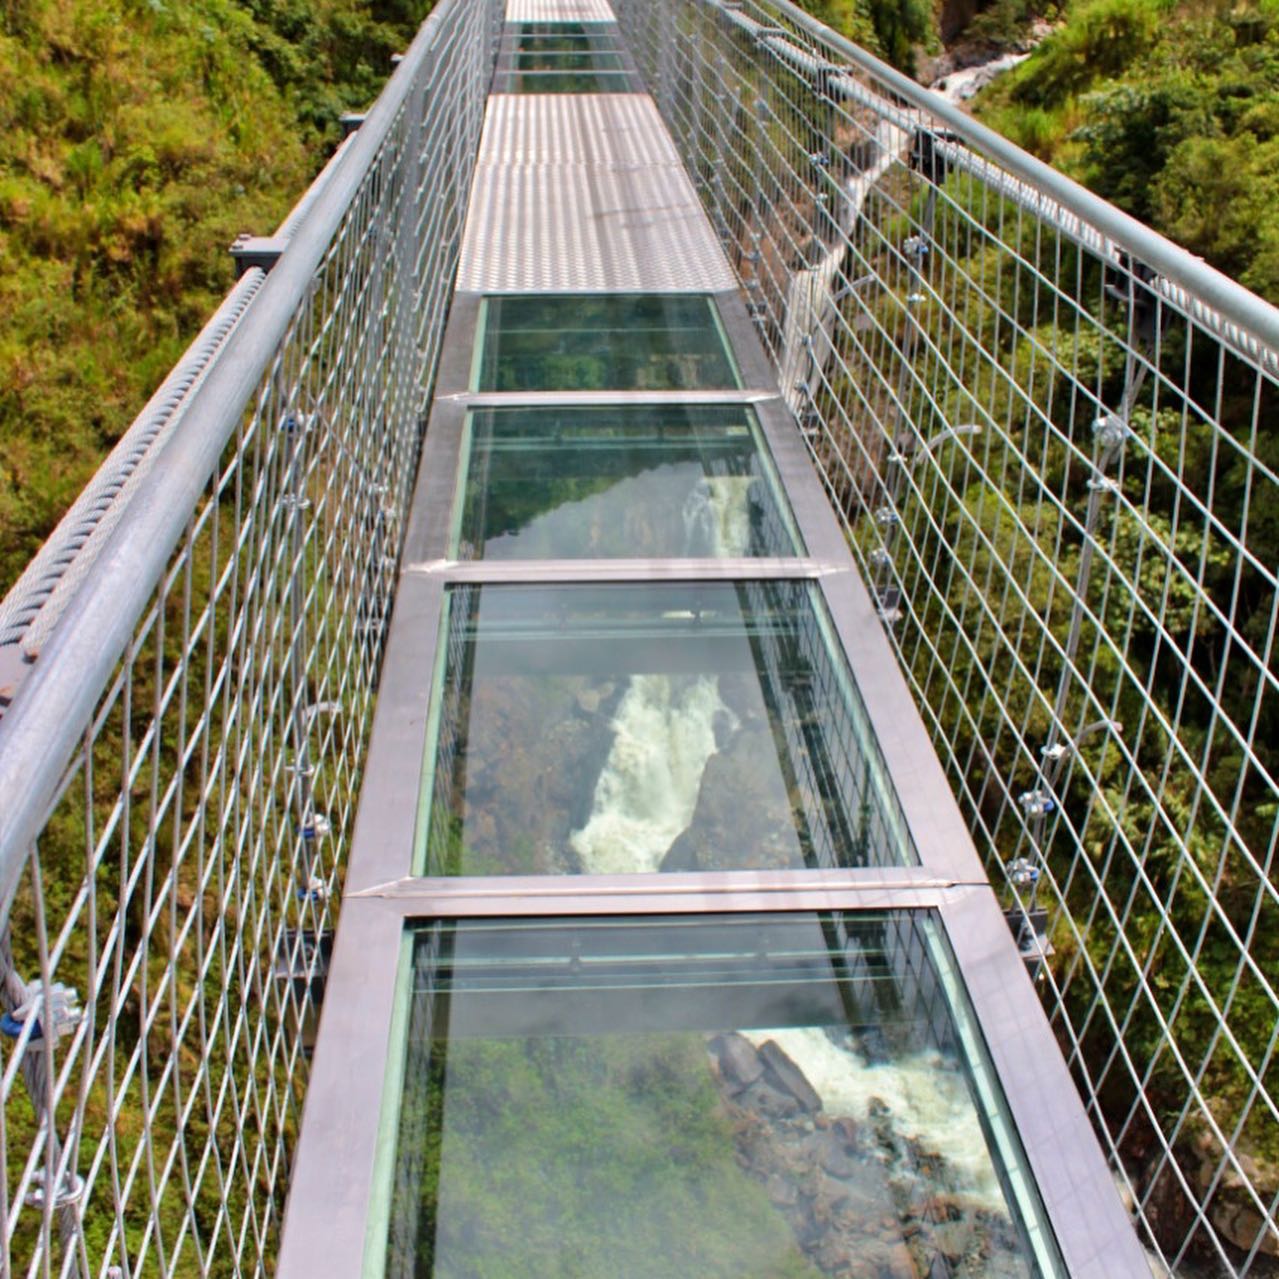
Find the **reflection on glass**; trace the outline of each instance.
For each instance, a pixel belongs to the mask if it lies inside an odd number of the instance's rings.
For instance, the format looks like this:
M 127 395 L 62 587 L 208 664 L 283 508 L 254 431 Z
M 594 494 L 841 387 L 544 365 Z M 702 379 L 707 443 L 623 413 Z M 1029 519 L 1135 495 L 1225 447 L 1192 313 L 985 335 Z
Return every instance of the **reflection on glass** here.
M 480 391 L 730 389 L 739 383 L 710 298 L 692 295 L 593 295 L 496 296 L 485 299 L 474 385 Z
M 941 933 L 928 914 L 889 913 L 458 922 L 419 926 L 413 937 L 411 987 L 385 1270 L 390 1279 L 521 1276 L 783 1279 L 859 1276 L 928 1279 L 1028 1279 L 1064 1272 Z
M 517 53 L 513 60 L 515 68 L 522 71 L 620 71 L 624 67 L 619 55 L 612 53 L 588 52 L 543 52 Z
M 751 408 L 744 406 L 689 406 L 677 405 L 494 409 L 471 413 L 458 548 L 459 557 L 497 559 L 781 556 L 795 554 L 796 541 Z
M 640 91 L 626 72 L 584 72 L 578 73 L 549 71 L 545 72 L 518 72 L 500 78 L 497 92 L 508 92 L 524 94 L 568 93 L 578 94 L 595 93 L 627 93 Z
M 617 28 L 615 23 L 557 22 L 528 22 L 507 24 L 506 31 L 521 48 L 527 40 L 541 38 L 560 38 L 581 40 L 591 38 L 616 39 Z
M 540 587 L 498 586 L 456 588 L 448 593 L 442 686 L 435 695 L 437 726 L 424 815 L 427 874 L 594 874 L 896 865 L 918 861 L 861 702 L 812 585 L 802 581 Z
M 579 34 L 542 34 L 521 36 L 512 46 L 518 53 L 579 53 L 595 50 L 616 52 L 620 46 L 614 36 Z

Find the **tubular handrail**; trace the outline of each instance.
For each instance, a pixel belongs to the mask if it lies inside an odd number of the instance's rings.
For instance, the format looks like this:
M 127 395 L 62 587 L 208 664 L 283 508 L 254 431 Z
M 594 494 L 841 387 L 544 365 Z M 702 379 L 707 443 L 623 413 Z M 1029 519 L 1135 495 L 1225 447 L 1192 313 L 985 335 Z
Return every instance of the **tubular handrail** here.
M 101 550 L 93 575 L 69 606 L 51 640 L 0 723 L 0 839 L 0 929 L 4 925 L 28 853 L 55 802 L 64 769 L 165 568 L 198 499 L 279 346 L 358 189 L 372 167 L 397 115 L 405 109 L 416 77 L 431 55 L 436 38 L 451 10 L 473 0 L 444 0 L 422 26 L 358 131 L 322 179 L 325 186 L 254 298 L 250 322 L 237 325 L 187 406 L 182 430 L 165 448 L 139 486 L 127 516 Z
M 231 333 L 247 314 L 267 275 L 261 267 L 247 266 L 215 312 L 123 435 L 0 603 L 0 657 L 5 647 L 19 647 L 20 657 L 11 666 L 35 661 L 74 593 L 78 591 L 97 558 L 97 554 L 137 493 L 139 482 L 184 417 L 188 405 L 205 373 L 215 364 Z M 353 138 L 344 138 L 311 184 L 284 217 L 272 238 L 289 241 L 321 197 Z M 20 679 L 15 677 L 9 696 L 11 701 Z
M 1265 441 L 1279 392 L 1279 310 L 1040 162 L 783 0 L 615 0 L 623 30 L 743 286 L 755 321 L 987 865 L 1100 1135 L 1151 1247 L 1175 1274 L 1191 1257 L 1247 1274 L 1279 1249 L 1279 1172 L 1274 1164 L 1279 1050 L 1279 903 L 1272 872 L 1279 845 L 1279 762 L 1275 748 L 1279 472 Z
M 770 0 L 770 4 L 801 30 L 835 50 L 917 110 L 943 123 L 959 140 L 1067 211 L 1087 226 L 1185 290 L 1198 307 L 1214 310 L 1226 321 L 1274 352 L 1279 351 L 1279 309 L 1194 255 L 1006 139 L 940 95 L 923 86 L 824 25 L 789 0 Z M 783 57 L 808 57 L 782 34 L 758 24 L 758 41 Z M 729 0 L 708 0 L 714 7 L 730 14 L 734 23 L 754 22 Z M 1214 327 L 1213 317 L 1202 314 L 1196 318 L 1207 327 Z

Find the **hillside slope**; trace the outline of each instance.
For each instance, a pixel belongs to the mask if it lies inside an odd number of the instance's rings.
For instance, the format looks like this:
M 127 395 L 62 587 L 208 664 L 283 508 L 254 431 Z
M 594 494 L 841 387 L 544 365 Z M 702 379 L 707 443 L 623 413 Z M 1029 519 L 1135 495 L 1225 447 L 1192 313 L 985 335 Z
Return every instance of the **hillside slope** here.
M 0 8 L 0 592 L 1 596 L 219 300 L 234 276 L 226 248 L 240 231 L 268 233 L 305 188 L 335 140 L 339 113 L 369 103 L 431 3 L 427 0 L 7 0 Z
M 1068 9 L 1063 23 L 1025 62 L 995 84 L 982 98 L 978 112 L 987 123 L 1273 302 L 1279 302 L 1279 2 L 1203 3 L 1193 0 L 1083 0 Z

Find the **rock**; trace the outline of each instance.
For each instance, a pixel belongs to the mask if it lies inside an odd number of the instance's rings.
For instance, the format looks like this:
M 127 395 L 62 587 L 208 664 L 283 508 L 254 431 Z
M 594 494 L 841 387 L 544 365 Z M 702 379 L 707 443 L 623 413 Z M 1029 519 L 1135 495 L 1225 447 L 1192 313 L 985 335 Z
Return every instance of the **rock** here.
M 919 1279 L 918 1271 L 908 1247 L 902 1242 L 888 1248 L 886 1257 L 881 1265 L 881 1276 L 885 1279 Z
M 842 1143 L 836 1138 L 822 1143 L 819 1153 L 819 1158 L 822 1168 L 833 1176 L 839 1178 L 846 1178 L 852 1176 L 858 1165 L 844 1151 Z
M 763 1076 L 741 1092 L 736 1099 L 739 1104 L 756 1114 L 768 1118 L 786 1118 L 797 1114 L 800 1109 L 800 1103 L 791 1093 L 775 1085 L 772 1080 Z
M 790 1178 L 781 1174 L 773 1173 L 765 1183 L 765 1191 L 772 1203 L 781 1206 L 792 1206 L 798 1201 L 798 1190 Z
M 660 866 L 663 872 L 747 869 L 802 869 L 804 858 L 785 785 L 778 767 L 776 744 L 765 721 L 739 725 L 705 765 L 692 818 L 687 828 L 673 841 Z
M 464 836 L 469 862 L 490 872 L 553 873 L 572 868 L 574 857 L 568 844 L 571 832 L 585 823 L 593 806 L 595 788 L 613 739 L 611 713 L 623 690 L 606 684 L 574 677 L 549 680 L 533 698 L 521 681 L 498 680 L 480 683 L 455 715 L 465 727 L 464 756 L 452 780 L 458 788 L 452 801 L 456 813 L 465 799 L 467 812 Z M 583 718 L 583 706 L 594 705 L 598 714 Z
M 774 1040 L 767 1040 L 758 1050 L 771 1079 L 794 1098 L 805 1111 L 814 1112 L 822 1110 L 822 1100 L 799 1068 Z
M 837 1134 L 844 1143 L 846 1151 L 856 1149 L 858 1144 L 858 1125 L 852 1117 L 842 1116 L 831 1121 L 831 1130 Z
M 585 688 L 576 693 L 575 701 L 579 710 L 588 717 L 593 717 L 598 713 L 604 694 L 601 689 Z
M 764 1071 L 764 1064 L 754 1046 L 743 1036 L 735 1031 L 714 1036 L 710 1043 L 710 1047 L 718 1062 L 723 1078 L 731 1093 L 738 1093 L 760 1078 Z
M 947 1222 L 933 1227 L 930 1233 L 930 1242 L 933 1249 L 952 1265 L 962 1260 L 973 1242 L 973 1230 L 967 1224 L 959 1222 Z
M 1255 1246 L 1260 1253 L 1279 1257 L 1279 1233 L 1250 1205 L 1236 1205 L 1228 1201 L 1219 1208 L 1215 1207 L 1209 1216 L 1214 1226 L 1226 1240 L 1245 1252 L 1251 1252 Z

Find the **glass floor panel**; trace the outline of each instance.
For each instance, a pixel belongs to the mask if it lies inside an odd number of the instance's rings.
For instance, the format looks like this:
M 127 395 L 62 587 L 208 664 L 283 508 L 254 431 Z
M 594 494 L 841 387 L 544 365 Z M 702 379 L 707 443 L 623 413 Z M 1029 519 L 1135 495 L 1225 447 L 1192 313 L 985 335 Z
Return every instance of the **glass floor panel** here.
M 582 33 L 557 35 L 540 34 L 524 35 L 512 43 L 517 53 L 581 53 L 596 50 L 617 51 L 620 46 L 616 38 L 611 35 Z
M 669 406 L 518 408 L 476 411 L 468 416 L 460 523 L 454 548 L 458 558 L 527 559 L 785 556 L 796 554 L 798 542 L 752 410 L 745 406 Z
M 615 22 L 526 22 L 505 24 L 504 34 L 521 43 L 528 39 L 542 37 L 557 37 L 583 39 L 601 36 L 616 37 L 618 30 Z
M 640 92 L 640 87 L 627 72 L 588 72 L 527 71 L 511 73 L 499 73 L 499 87 L 494 91 L 523 94 L 563 93 L 568 94 L 612 94 Z
M 823 1276 L 1014 1279 L 1065 1274 L 944 936 L 927 912 L 435 922 L 411 932 L 392 1095 L 399 1098 L 395 1163 L 380 1176 L 390 1202 L 384 1273 L 391 1279 L 458 1279 L 462 1276 L 573 1276 L 577 1279 L 819 1279 Z
M 740 383 L 712 300 L 708 296 L 672 295 L 594 295 L 495 296 L 484 299 L 472 383 L 478 391 L 559 391 L 735 389 Z
M 416 872 L 434 875 L 555 875 L 886 866 L 918 863 L 898 801 L 819 596 L 808 581 L 734 583 L 455 587 L 448 592 L 423 798 Z
M 624 69 L 621 57 L 614 53 L 586 51 L 584 52 L 557 53 L 541 52 L 517 53 L 512 60 L 513 69 L 519 72 L 541 71 L 558 72 L 620 72 Z

